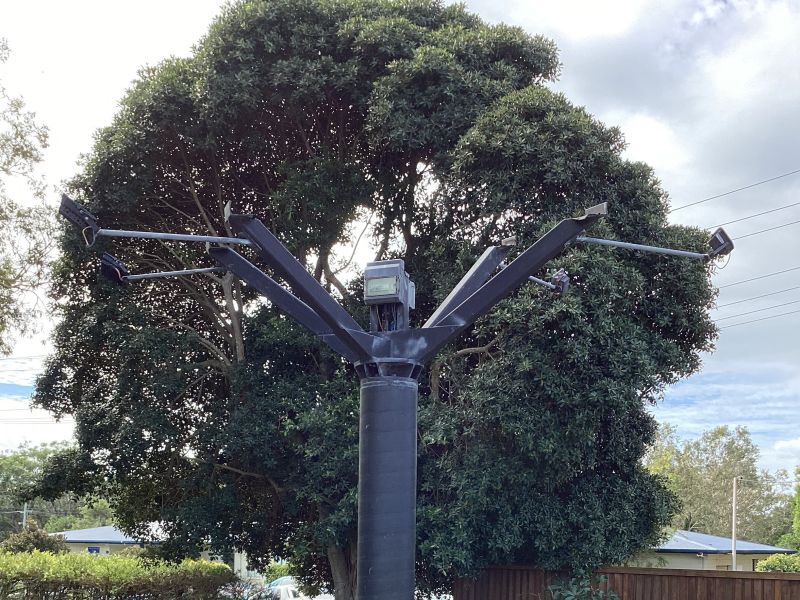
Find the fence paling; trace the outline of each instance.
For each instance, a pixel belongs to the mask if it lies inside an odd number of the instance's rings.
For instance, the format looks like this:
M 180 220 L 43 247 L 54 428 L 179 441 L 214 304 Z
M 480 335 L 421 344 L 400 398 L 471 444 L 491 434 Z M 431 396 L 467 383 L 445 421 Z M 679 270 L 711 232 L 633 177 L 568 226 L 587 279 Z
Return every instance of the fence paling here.
M 609 579 L 600 587 L 614 590 L 622 600 L 800 600 L 800 574 L 769 572 L 765 573 L 698 570 L 625 568 L 616 567 L 599 570 L 597 574 L 604 575 Z M 547 586 L 558 574 L 549 573 L 539 569 L 524 567 L 496 567 L 485 570 L 477 580 L 459 580 L 454 583 L 453 600 L 528 600 L 540 598 L 544 599 Z

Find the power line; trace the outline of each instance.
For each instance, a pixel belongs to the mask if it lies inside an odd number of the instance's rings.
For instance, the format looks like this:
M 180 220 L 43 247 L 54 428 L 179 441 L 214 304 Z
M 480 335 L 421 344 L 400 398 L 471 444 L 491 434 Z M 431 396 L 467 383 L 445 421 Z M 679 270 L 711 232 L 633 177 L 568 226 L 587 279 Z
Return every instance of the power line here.
M 699 204 L 718 198 L 722 197 L 741 191 L 748 189 L 779 179 L 798 173 L 800 173 L 800 168 L 792 171 L 742 187 L 719 194 L 705 198 L 701 200 L 676 207 L 667 212 L 671 213 L 691 206 Z
M 734 240 L 740 240 L 749 237 L 761 234 L 767 232 L 786 227 L 800 223 L 800 219 L 792 222 L 765 229 L 734 238 Z
M 800 286 L 796 286 L 782 290 L 781 290 L 744 299 L 716 306 L 717 309 L 758 299 L 766 297 L 775 295 L 789 291 L 800 289 Z
M 800 303 L 800 300 L 792 301 L 769 307 L 754 310 L 725 317 L 715 319 L 715 323 L 723 320 L 735 318 L 751 314 L 765 311 L 789 305 Z
M 68 423 L 74 423 L 74 419 L 70 418 L 63 418 L 59 421 L 54 418 L 36 417 L 13 417 L 6 419 L 0 419 L 0 424 L 45 424 Z
M 800 205 L 800 201 L 794 203 L 783 206 L 773 209 L 758 213 L 745 217 L 737 219 L 716 225 L 705 228 L 707 229 L 713 229 L 727 225 L 744 221 L 757 217 L 776 212 L 789 208 Z
M 800 312 L 800 310 L 796 310 L 788 312 L 779 314 L 746 321 L 730 325 L 726 325 L 725 327 L 721 327 L 720 329 L 725 329 L 729 328 L 761 321 L 780 317 L 795 314 Z
M 0 357 L 0 361 L 22 360 L 42 358 L 46 358 L 48 355 L 44 354 L 42 355 L 19 356 L 17 357 Z
M 717 287 L 720 289 L 730 287 L 741 284 L 774 276 L 780 274 L 796 270 L 800 270 L 800 266 L 795 267 L 772 273 L 760 276 L 737 282 Z

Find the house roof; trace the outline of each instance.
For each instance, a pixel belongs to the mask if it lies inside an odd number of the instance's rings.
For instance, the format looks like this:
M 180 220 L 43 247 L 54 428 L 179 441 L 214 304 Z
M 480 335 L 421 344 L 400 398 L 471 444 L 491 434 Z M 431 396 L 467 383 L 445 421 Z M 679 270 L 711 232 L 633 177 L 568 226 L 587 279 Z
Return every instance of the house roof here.
M 731 538 L 683 530 L 676 530 L 670 538 L 655 549 L 656 553 L 679 553 L 728 554 L 732 552 Z M 795 553 L 795 550 L 766 545 L 737 539 L 736 544 L 737 553 L 758 554 L 777 554 L 782 553 L 786 554 Z
M 113 526 L 102 526 L 93 528 L 63 531 L 52 534 L 63 536 L 66 543 L 119 544 L 128 545 L 145 543 L 145 540 L 141 540 L 128 536 L 120 530 Z

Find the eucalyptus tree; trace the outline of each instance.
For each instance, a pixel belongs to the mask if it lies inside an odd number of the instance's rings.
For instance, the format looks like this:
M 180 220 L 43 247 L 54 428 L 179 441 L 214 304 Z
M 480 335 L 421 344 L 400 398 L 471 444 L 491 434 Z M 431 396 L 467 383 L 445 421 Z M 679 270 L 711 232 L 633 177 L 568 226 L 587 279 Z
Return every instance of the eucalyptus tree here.
M 36 301 L 35 292 L 45 281 L 53 233 L 51 212 L 40 203 L 44 189 L 42 182 L 35 170 L 48 144 L 48 129 L 37 121 L 35 113 L 26 109 L 23 99 L 14 95 L 5 87 L 0 78 L 0 220 L 4 233 L 0 243 L 0 353 L 7 354 L 13 349 L 9 337 L 15 333 L 27 333 L 35 329 L 42 306 Z M 5 39 L 0 38 L 0 66 L 9 59 L 10 49 Z
M 558 51 L 551 41 L 505 25 L 489 25 L 459 6 L 434 1 L 252 0 L 228 6 L 189 58 L 173 58 L 143 72 L 123 100 L 114 122 L 98 133 L 95 146 L 70 189 L 107 227 L 230 235 L 225 210 L 257 215 L 355 315 L 366 320 L 352 248 L 367 237 L 379 258 L 402 257 L 417 286 L 418 315 L 429 315 L 485 246 L 513 235 L 529 243 L 557 221 L 606 200 L 613 214 L 592 232 L 639 242 L 701 249 L 706 237 L 701 231 L 667 224 L 667 197 L 648 166 L 622 159 L 623 136 L 546 87 L 559 73 Z M 218 550 L 244 549 L 257 565 L 277 555 L 291 560 L 310 582 L 334 587 L 338 599 L 352 598 L 356 571 L 357 381 L 349 366 L 229 274 L 157 280 L 116 289 L 97 278 L 96 253 L 109 247 L 107 238 L 89 249 L 69 231 L 52 288 L 62 317 L 54 338 L 55 352 L 37 386 L 36 402 L 58 414 L 75 415 L 78 449 L 55 460 L 40 491 L 104 489 L 122 525 L 132 530 L 160 520 L 176 553 L 209 543 Z M 437 357 L 421 386 L 418 500 L 418 582 L 422 589 L 445 589 L 451 579 L 493 563 L 531 562 L 547 568 L 583 568 L 621 560 L 655 539 L 674 511 L 674 496 L 639 463 L 656 427 L 645 409 L 667 385 L 699 368 L 699 352 L 710 349 L 716 331 L 707 313 L 714 296 L 708 265 L 603 248 L 573 248 L 556 262 L 574 274 L 572 293 L 560 299 L 532 286 L 506 300 Z M 112 251 L 138 272 L 209 265 L 204 248 L 152 240 L 114 242 Z

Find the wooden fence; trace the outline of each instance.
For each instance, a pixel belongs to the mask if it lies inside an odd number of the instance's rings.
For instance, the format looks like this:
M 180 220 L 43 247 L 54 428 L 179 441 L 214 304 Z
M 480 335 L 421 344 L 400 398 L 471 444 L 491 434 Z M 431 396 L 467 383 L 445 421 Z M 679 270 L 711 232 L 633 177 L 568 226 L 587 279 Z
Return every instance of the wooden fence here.
M 598 571 L 609 579 L 600 587 L 614 590 L 622 600 L 800 600 L 800 574 L 790 573 L 768 573 L 665 569 L 623 568 L 609 568 Z M 548 600 L 544 590 L 556 576 L 541 570 L 524 567 L 495 567 L 485 571 L 477 580 L 462 579 L 455 582 L 453 592 L 453 600 Z

